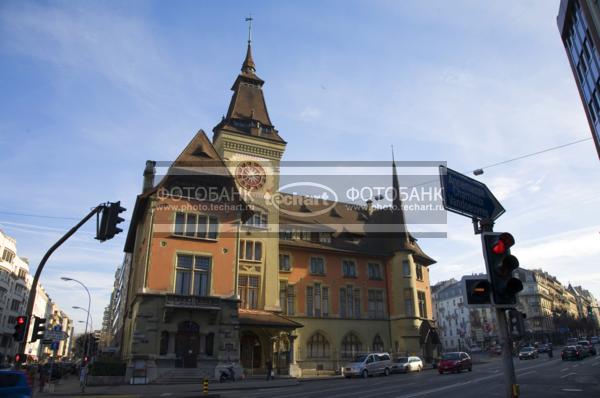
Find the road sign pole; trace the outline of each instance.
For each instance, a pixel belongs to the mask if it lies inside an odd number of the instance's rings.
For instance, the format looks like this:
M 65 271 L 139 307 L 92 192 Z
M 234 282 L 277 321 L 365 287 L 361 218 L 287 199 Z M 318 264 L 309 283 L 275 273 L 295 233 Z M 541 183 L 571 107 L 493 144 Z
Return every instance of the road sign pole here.
M 505 310 L 501 308 L 496 308 L 496 315 L 498 322 L 498 331 L 502 347 L 502 351 L 503 369 L 506 393 L 506 398 L 518 398 L 520 393 L 518 384 L 517 383 L 512 354 L 512 340 L 508 332 L 508 327 Z M 481 220 L 480 225 L 480 232 L 493 232 L 493 226 L 494 224 L 492 220 Z M 482 246 L 483 253 L 485 253 L 485 245 L 484 236 L 481 234 Z

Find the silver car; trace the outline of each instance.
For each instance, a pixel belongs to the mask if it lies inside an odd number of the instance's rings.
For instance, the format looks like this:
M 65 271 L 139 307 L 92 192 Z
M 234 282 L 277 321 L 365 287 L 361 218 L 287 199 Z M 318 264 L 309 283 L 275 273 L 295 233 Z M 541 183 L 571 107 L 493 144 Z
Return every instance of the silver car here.
M 407 373 L 415 371 L 420 372 L 423 368 L 423 364 L 422 360 L 418 357 L 414 356 L 410 356 L 408 357 L 399 357 L 393 361 L 392 372 L 395 373 Z
M 346 378 L 350 378 L 354 376 L 359 376 L 365 378 L 373 375 L 382 374 L 386 376 L 391 373 L 392 363 L 389 353 L 371 353 L 357 356 L 352 362 L 345 364 L 341 371 Z

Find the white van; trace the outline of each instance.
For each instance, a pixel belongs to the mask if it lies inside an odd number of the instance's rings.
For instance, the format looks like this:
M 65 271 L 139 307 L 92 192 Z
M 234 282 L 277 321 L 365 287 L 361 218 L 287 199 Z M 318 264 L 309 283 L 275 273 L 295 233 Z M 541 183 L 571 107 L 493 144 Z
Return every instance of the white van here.
M 370 354 L 358 355 L 352 362 L 346 363 L 342 369 L 342 373 L 346 378 L 350 378 L 354 376 L 359 376 L 365 378 L 373 375 L 382 374 L 386 376 L 391 373 L 392 363 L 389 353 L 368 353 Z

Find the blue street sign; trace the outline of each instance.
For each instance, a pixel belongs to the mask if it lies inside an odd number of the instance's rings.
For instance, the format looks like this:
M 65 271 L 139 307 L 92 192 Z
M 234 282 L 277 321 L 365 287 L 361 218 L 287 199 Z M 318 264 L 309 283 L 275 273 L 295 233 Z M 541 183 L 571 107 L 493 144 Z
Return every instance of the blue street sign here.
M 53 341 L 55 342 L 52 342 L 51 346 L 51 350 L 56 351 L 57 351 L 59 347 L 59 342 L 57 341 Z
M 506 211 L 505 210 L 486 185 L 480 182 L 444 166 L 440 166 L 440 180 L 442 189 L 443 203 L 445 209 L 468 217 L 473 217 L 482 220 L 484 219 L 495 220 Z

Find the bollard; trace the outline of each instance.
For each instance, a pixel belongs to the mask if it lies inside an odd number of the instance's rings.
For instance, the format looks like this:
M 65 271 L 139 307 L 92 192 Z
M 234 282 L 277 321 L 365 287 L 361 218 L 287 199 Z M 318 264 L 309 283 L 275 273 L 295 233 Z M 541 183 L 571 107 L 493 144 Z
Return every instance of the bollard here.
M 208 394 L 208 379 L 205 377 L 203 380 L 203 394 L 206 395 Z

